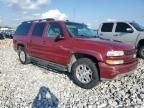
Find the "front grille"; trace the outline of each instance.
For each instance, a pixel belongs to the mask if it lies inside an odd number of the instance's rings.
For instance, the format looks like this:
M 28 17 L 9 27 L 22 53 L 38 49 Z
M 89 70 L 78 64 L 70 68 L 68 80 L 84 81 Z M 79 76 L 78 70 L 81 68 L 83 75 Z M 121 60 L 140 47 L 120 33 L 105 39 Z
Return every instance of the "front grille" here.
M 125 55 L 132 55 L 136 54 L 136 50 L 134 49 L 135 50 L 130 50 L 124 51 Z
M 130 50 L 124 51 L 126 58 L 125 59 L 125 63 L 131 63 L 136 61 L 137 60 L 136 57 L 136 52 L 138 52 L 134 49 L 132 50 Z

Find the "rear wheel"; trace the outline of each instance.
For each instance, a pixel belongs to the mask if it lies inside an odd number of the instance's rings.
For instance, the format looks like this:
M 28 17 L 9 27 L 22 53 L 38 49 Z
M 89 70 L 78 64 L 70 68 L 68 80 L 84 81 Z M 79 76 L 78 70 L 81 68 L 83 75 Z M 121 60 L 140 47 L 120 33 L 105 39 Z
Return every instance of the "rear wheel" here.
M 78 59 L 73 65 L 72 68 L 72 78 L 74 83 L 79 86 L 85 89 L 90 89 L 96 86 L 100 80 L 99 79 L 98 69 L 97 68 L 94 62 L 93 63 L 90 59 L 86 58 L 82 58 Z
M 19 59 L 22 64 L 26 64 L 30 63 L 30 57 L 26 51 L 25 48 L 20 46 L 18 50 Z
M 144 45 L 142 45 L 139 49 L 138 51 L 139 57 L 144 59 Z

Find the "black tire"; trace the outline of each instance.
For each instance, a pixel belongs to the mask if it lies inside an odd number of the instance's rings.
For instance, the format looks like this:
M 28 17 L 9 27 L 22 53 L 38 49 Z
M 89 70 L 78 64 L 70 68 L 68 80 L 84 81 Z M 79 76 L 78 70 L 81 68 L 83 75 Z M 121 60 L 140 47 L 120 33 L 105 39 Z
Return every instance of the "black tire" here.
M 31 62 L 29 54 L 26 52 L 25 48 L 20 46 L 18 49 L 18 53 L 19 59 L 22 64 L 29 64 Z M 23 60 L 21 56 L 22 52 L 24 56 L 24 58 Z
M 71 77 L 74 83 L 80 87 L 86 89 L 90 89 L 96 86 L 100 81 L 99 76 L 98 69 L 95 63 L 89 59 L 87 58 L 81 58 L 77 60 L 72 66 L 71 73 Z M 90 68 L 92 72 L 91 81 L 88 83 L 84 83 L 79 80 L 76 74 L 76 68 L 81 65 L 85 65 L 89 67 Z
M 138 54 L 140 58 L 144 59 L 144 45 L 140 46 L 140 48 L 138 50 Z

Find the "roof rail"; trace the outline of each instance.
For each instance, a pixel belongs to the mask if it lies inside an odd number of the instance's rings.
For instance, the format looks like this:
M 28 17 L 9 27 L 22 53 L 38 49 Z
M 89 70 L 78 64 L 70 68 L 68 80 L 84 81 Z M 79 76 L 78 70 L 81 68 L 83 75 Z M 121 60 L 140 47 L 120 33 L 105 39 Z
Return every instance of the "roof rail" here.
M 45 19 L 40 19 L 27 21 L 21 22 L 23 23 L 27 23 L 40 22 L 52 21 L 56 20 L 52 18 L 47 18 Z

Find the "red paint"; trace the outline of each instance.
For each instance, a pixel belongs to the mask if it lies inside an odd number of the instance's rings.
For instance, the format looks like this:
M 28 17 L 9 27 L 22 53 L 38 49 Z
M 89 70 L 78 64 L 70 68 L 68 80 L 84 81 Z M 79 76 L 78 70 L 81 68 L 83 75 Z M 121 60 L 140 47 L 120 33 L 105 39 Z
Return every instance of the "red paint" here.
M 98 60 L 98 62 L 100 73 L 100 77 L 103 78 L 111 79 L 120 74 L 129 72 L 130 71 L 136 68 L 138 63 L 137 60 L 137 58 L 133 58 L 133 54 L 120 57 L 112 57 L 110 58 L 106 57 L 107 52 L 112 50 L 116 50 L 116 51 L 120 50 L 127 51 L 131 51 L 135 50 L 134 47 L 131 46 L 127 44 L 113 42 L 102 40 L 96 38 L 91 39 L 77 38 L 72 38 L 69 34 L 65 26 L 65 23 L 62 21 L 57 21 L 61 26 L 63 30 L 64 34 L 64 39 L 59 41 L 55 42 L 54 38 L 50 38 L 46 37 L 45 32 L 49 22 L 54 22 L 52 21 L 47 21 L 46 27 L 43 34 L 42 38 L 40 37 L 33 37 L 31 36 L 35 23 L 32 26 L 28 34 L 28 36 L 14 36 L 13 40 L 14 44 L 14 48 L 17 49 L 18 44 L 23 44 L 30 55 L 35 57 L 50 61 L 58 64 L 65 65 L 69 64 L 71 56 L 76 53 L 78 53 L 90 55 L 94 57 Z M 122 65 L 108 65 L 105 63 L 106 59 L 119 60 L 123 60 L 126 62 Z

